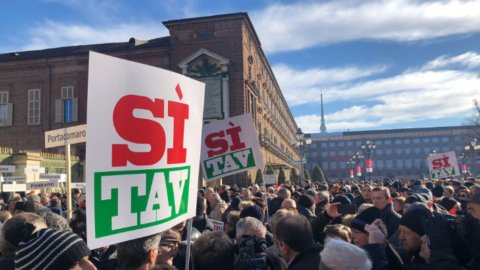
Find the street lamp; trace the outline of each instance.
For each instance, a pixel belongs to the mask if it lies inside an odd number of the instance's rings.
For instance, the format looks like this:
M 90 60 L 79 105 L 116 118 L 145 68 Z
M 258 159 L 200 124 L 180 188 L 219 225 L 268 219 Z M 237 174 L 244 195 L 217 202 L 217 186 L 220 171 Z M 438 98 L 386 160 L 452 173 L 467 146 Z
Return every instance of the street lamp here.
M 350 158 L 346 163 L 348 168 L 349 168 L 349 174 L 350 178 L 354 179 L 354 169 L 356 162 L 352 159 L 354 158 Z
M 359 179 L 362 175 L 361 161 L 364 157 L 362 153 L 361 152 L 357 152 L 352 158 L 356 166 L 356 174 Z
M 369 141 L 366 141 L 365 144 L 362 145 L 362 149 L 363 153 L 366 158 L 365 167 L 366 167 L 366 171 L 369 175 L 369 180 L 371 180 L 371 174 L 373 171 L 373 161 L 370 157 L 371 155 L 375 150 L 376 146 L 373 142 Z
M 465 154 L 463 151 L 461 155 L 460 154 L 461 164 L 461 172 L 463 176 L 465 176 L 467 172 L 467 166 L 465 162 Z
M 473 138 L 470 142 L 470 144 L 472 152 L 472 166 L 471 164 L 472 175 L 475 179 L 476 177 L 476 169 L 475 171 L 476 163 L 476 158 L 475 147 L 477 143 L 477 139 L 475 138 Z
M 304 137 L 304 133 L 302 131 L 299 127 L 296 133 L 297 137 L 297 146 L 300 152 L 301 157 L 300 162 L 301 168 L 301 172 L 300 177 L 301 175 L 300 184 L 302 185 L 304 181 L 304 169 L 303 167 L 304 157 L 306 149 L 306 145 L 308 145 L 312 142 L 310 138 L 305 139 Z

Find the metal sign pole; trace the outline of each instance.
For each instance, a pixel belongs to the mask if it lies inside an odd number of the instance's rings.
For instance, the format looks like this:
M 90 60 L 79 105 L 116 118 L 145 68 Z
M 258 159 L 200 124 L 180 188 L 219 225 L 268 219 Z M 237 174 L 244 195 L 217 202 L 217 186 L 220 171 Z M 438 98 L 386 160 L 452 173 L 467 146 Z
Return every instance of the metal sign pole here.
M 191 218 L 188 220 L 187 231 L 187 242 L 186 255 L 185 266 L 185 270 L 189 270 L 190 269 L 189 265 L 190 267 L 191 248 L 192 242 L 191 244 L 191 240 L 192 226 L 193 218 Z
M 71 185 L 71 167 L 70 148 L 70 144 L 65 145 L 66 155 L 65 154 L 66 161 L 66 179 L 67 199 L 67 216 L 68 220 L 71 220 L 72 216 L 72 204 Z

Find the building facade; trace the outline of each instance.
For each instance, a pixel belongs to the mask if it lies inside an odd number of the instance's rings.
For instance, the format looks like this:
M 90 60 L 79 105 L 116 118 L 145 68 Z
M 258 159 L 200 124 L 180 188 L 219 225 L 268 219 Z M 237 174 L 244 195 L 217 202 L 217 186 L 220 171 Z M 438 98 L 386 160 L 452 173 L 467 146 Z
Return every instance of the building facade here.
M 299 159 L 299 155 L 293 144 L 297 127 L 265 55 L 250 19 L 246 13 L 231 14 L 169 21 L 163 23 L 169 29 L 170 36 L 144 41 L 132 38 L 127 42 L 76 46 L 0 54 L 0 146 L 9 147 L 16 151 L 24 150 L 44 151 L 44 132 L 65 127 L 86 124 L 86 114 L 88 75 L 88 52 L 93 51 L 181 73 L 206 83 L 204 118 L 206 122 L 247 113 L 252 113 L 265 164 L 276 169 L 299 169 L 294 161 Z M 231 183 L 246 184 L 255 178 L 256 171 L 232 176 L 225 181 Z M 81 159 L 85 157 L 85 144 L 72 145 L 72 154 L 78 155 Z M 64 149 L 58 148 L 51 150 L 61 153 Z
M 362 146 L 368 141 L 375 144 L 375 149 L 370 155 L 373 161 L 373 170 L 370 175 L 366 173 L 365 168 L 366 157 L 356 162 L 353 167 L 356 179 L 356 163 L 362 167 L 362 177 L 370 177 L 374 179 L 383 179 L 387 177 L 408 178 L 428 177 L 429 172 L 426 160 L 429 154 L 455 151 L 461 171 L 461 164 L 465 163 L 469 169 L 475 171 L 479 164 L 473 160 L 475 156 L 470 145 L 472 138 L 472 129 L 465 126 L 451 127 L 419 128 L 407 129 L 363 131 L 336 133 L 317 133 L 309 134 L 312 140 L 312 144 L 308 146 L 306 157 L 307 161 L 307 169 L 311 170 L 316 166 L 322 168 L 326 177 L 330 179 L 348 179 L 350 175 L 350 168 L 348 162 L 355 155 L 363 152 Z

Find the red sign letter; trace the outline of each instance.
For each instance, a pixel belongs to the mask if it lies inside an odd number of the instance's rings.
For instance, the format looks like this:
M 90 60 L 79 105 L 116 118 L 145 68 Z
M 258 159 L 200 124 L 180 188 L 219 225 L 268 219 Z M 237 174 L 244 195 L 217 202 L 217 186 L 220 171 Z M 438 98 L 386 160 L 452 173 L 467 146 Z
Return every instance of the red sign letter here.
M 141 109 L 151 111 L 154 117 L 160 118 L 164 118 L 164 101 L 160 99 L 156 99 L 153 101 L 147 97 L 134 95 L 128 95 L 121 98 L 117 103 L 113 112 L 113 123 L 116 130 L 120 137 L 130 142 L 140 144 L 149 144 L 151 148 L 149 152 L 134 152 L 129 149 L 127 144 L 112 144 L 112 166 L 117 167 L 122 166 L 126 166 L 128 161 L 135 165 L 151 165 L 157 163 L 162 157 L 164 153 L 166 143 L 165 136 L 165 132 L 162 126 L 156 122 L 147 119 L 137 118 L 133 116 L 134 109 Z

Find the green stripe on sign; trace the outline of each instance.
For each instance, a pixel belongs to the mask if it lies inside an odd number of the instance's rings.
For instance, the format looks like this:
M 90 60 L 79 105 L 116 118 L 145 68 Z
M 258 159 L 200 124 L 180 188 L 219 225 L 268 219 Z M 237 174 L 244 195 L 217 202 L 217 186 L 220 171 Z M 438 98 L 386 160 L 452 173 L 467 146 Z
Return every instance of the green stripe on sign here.
M 190 166 L 173 168 L 149 170 L 99 172 L 94 173 L 94 198 L 95 236 L 98 238 L 158 225 L 171 220 L 186 213 L 188 208 L 188 200 L 190 177 Z
M 204 166 L 206 169 L 206 175 L 208 179 L 221 176 L 221 175 L 233 172 L 244 170 L 256 166 L 254 158 L 252 148 L 246 149 L 215 157 L 208 160 L 204 161 Z

